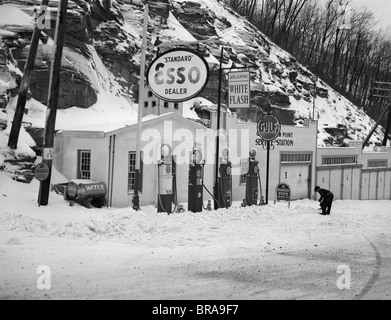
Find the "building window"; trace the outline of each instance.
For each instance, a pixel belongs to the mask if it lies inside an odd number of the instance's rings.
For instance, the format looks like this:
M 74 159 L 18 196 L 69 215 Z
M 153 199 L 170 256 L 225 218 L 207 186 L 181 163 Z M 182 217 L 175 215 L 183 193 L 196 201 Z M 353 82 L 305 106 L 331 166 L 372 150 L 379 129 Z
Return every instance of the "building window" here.
M 248 183 L 247 182 L 247 178 L 249 167 L 249 163 L 248 159 L 242 159 L 241 162 L 241 166 L 240 185 Z
M 87 150 L 79 150 L 78 153 L 78 174 L 77 172 L 78 179 L 90 179 L 91 177 L 91 151 Z
M 179 108 L 179 104 L 178 103 L 174 103 L 174 109 L 178 110 Z
M 386 159 L 382 159 L 384 160 L 368 160 L 368 168 L 378 168 L 387 167 L 388 165 L 388 160 Z
M 157 103 L 156 101 L 152 101 L 152 107 L 156 107 Z
M 310 163 L 311 161 L 311 153 L 282 153 L 281 156 L 281 163 Z
M 144 107 L 148 107 L 149 105 L 148 101 L 145 101 L 144 103 Z
M 153 95 L 151 91 L 148 91 L 148 97 L 152 97 Z
M 136 168 L 136 152 L 129 152 L 128 175 L 128 193 L 133 193 L 135 189 Z M 140 188 L 139 192 L 142 192 L 143 170 L 143 164 L 142 157 L 143 153 L 141 152 L 140 157 L 141 155 L 140 161 L 141 159 L 140 166 Z
M 334 165 L 346 165 L 357 164 L 357 157 L 355 156 L 343 156 L 339 157 L 323 157 L 322 160 L 322 164 L 323 166 Z
M 164 102 L 164 108 L 168 108 L 169 107 L 169 103 L 168 102 Z

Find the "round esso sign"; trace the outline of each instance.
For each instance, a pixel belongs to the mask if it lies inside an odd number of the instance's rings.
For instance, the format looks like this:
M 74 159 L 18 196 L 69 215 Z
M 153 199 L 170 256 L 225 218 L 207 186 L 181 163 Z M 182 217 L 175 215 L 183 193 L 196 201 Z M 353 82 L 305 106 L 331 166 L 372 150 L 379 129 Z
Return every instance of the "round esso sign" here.
M 198 95 L 204 88 L 208 82 L 209 74 L 209 68 L 205 59 L 193 51 L 185 49 L 173 49 L 162 54 L 153 61 L 148 70 L 148 79 L 149 87 L 155 96 L 165 101 L 176 102 L 181 102 L 189 100 Z

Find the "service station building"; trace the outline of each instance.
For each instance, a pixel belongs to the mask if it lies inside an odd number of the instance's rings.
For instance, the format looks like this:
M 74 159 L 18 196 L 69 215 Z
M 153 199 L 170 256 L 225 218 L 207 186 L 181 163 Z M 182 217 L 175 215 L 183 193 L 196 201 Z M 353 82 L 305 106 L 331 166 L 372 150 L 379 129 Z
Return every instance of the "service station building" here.
M 235 201 L 247 199 L 250 193 L 256 204 L 274 200 L 276 187 L 282 182 L 290 187 L 290 200 L 317 198 L 313 188 L 318 185 L 331 190 L 337 199 L 391 199 L 391 148 L 382 148 L 377 152 L 363 152 L 361 143 L 352 141 L 348 148 L 317 148 L 318 124 L 316 120 L 309 120 L 301 126 L 280 125 L 279 119 L 275 117 L 278 129 L 270 142 L 267 138 L 260 139 L 258 123 L 239 121 L 237 114 L 228 111 L 246 107 L 250 100 L 250 72 L 246 71 L 229 73 L 229 108 L 227 112 L 210 111 L 209 129 L 197 122 L 183 117 L 183 101 L 196 97 L 206 85 L 209 75 L 209 65 L 203 57 L 187 49 L 174 49 L 166 51 L 152 62 L 148 71 L 149 90 L 140 87 L 143 120 L 141 124 L 136 123 L 109 124 L 87 129 L 61 131 L 56 133 L 53 165 L 69 180 L 89 180 L 103 183 L 107 186 L 106 203 L 109 207 L 131 207 L 134 196 L 136 175 L 136 161 L 140 158 L 140 205 L 164 206 L 162 198 L 170 195 L 169 203 L 187 203 L 195 198 L 203 202 L 221 196 L 222 207 L 229 206 Z M 273 132 L 274 125 L 265 123 L 265 131 Z M 136 150 L 141 150 L 140 155 L 136 155 Z M 142 135 L 138 138 L 140 126 Z
M 310 120 L 302 126 L 290 126 L 282 125 L 279 137 L 271 143 L 269 166 L 269 185 L 266 187 L 266 147 L 257 134 L 257 124 L 238 120 L 236 113 L 221 113 L 223 129 L 220 135 L 220 153 L 227 147 L 229 151 L 228 159 L 232 165 L 232 201 L 241 201 L 245 198 L 250 149 L 255 148 L 256 152 L 255 160 L 259 162 L 260 185 L 259 197 L 268 198 L 271 203 L 274 199 L 276 186 L 280 183 L 287 183 L 291 190 L 291 200 L 310 198 L 315 199 L 316 195 L 313 190 L 316 185 L 332 190 L 336 199 L 351 199 L 374 200 L 391 199 L 391 148 L 381 148 L 376 152 L 363 152 L 361 142 L 352 141 L 348 148 L 317 147 L 317 121 Z M 120 126 L 114 130 L 101 127 L 87 130 L 60 131 L 56 135 L 53 165 L 68 179 L 89 179 L 105 183 L 107 187 L 107 206 L 112 207 L 131 207 L 135 180 L 135 163 L 137 123 Z M 208 189 L 212 194 L 215 182 L 215 153 L 217 113 L 212 113 L 210 129 L 174 113 L 168 113 L 158 116 L 145 116 L 142 123 L 141 184 L 140 205 L 157 205 L 158 201 L 160 148 L 162 144 L 171 144 L 175 160 L 176 182 L 176 201 L 184 204 L 188 202 L 189 174 L 190 160 L 193 148 L 198 147 L 203 155 L 204 166 L 203 177 L 204 190 L 203 197 L 204 202 L 212 199 Z M 220 163 L 224 161 L 219 154 Z

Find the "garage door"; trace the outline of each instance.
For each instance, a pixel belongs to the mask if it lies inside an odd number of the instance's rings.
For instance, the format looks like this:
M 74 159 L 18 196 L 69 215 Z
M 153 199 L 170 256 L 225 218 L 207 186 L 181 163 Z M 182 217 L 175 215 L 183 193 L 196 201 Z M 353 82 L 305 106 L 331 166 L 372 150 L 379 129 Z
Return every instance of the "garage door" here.
M 291 200 L 305 199 L 309 197 L 310 169 L 310 165 L 295 165 L 281 165 L 280 182 L 286 183 L 290 186 L 291 190 Z
M 359 181 L 357 177 L 355 182 L 353 171 L 353 167 L 351 168 L 344 168 L 342 175 L 342 180 L 343 178 L 342 185 L 343 189 L 342 190 L 342 199 L 344 200 L 348 200 L 352 199 L 353 189 L 353 184 L 354 182 L 358 184 L 359 184 Z

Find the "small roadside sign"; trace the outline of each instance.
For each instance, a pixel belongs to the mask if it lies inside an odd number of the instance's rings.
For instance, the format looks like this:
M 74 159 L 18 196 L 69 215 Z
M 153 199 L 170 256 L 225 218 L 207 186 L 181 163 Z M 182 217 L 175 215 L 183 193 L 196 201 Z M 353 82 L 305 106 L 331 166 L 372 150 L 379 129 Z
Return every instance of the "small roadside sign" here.
M 49 175 L 50 171 L 50 170 L 48 165 L 44 163 L 41 163 L 37 165 L 34 170 L 34 177 L 39 181 L 43 181 L 47 179 Z
M 52 148 L 44 148 L 43 153 L 43 160 L 53 160 L 53 155 L 54 149 Z
M 275 192 L 275 199 L 274 203 L 277 201 L 287 201 L 288 203 L 288 207 L 290 207 L 291 191 L 289 185 L 285 183 L 281 183 L 277 185 Z

